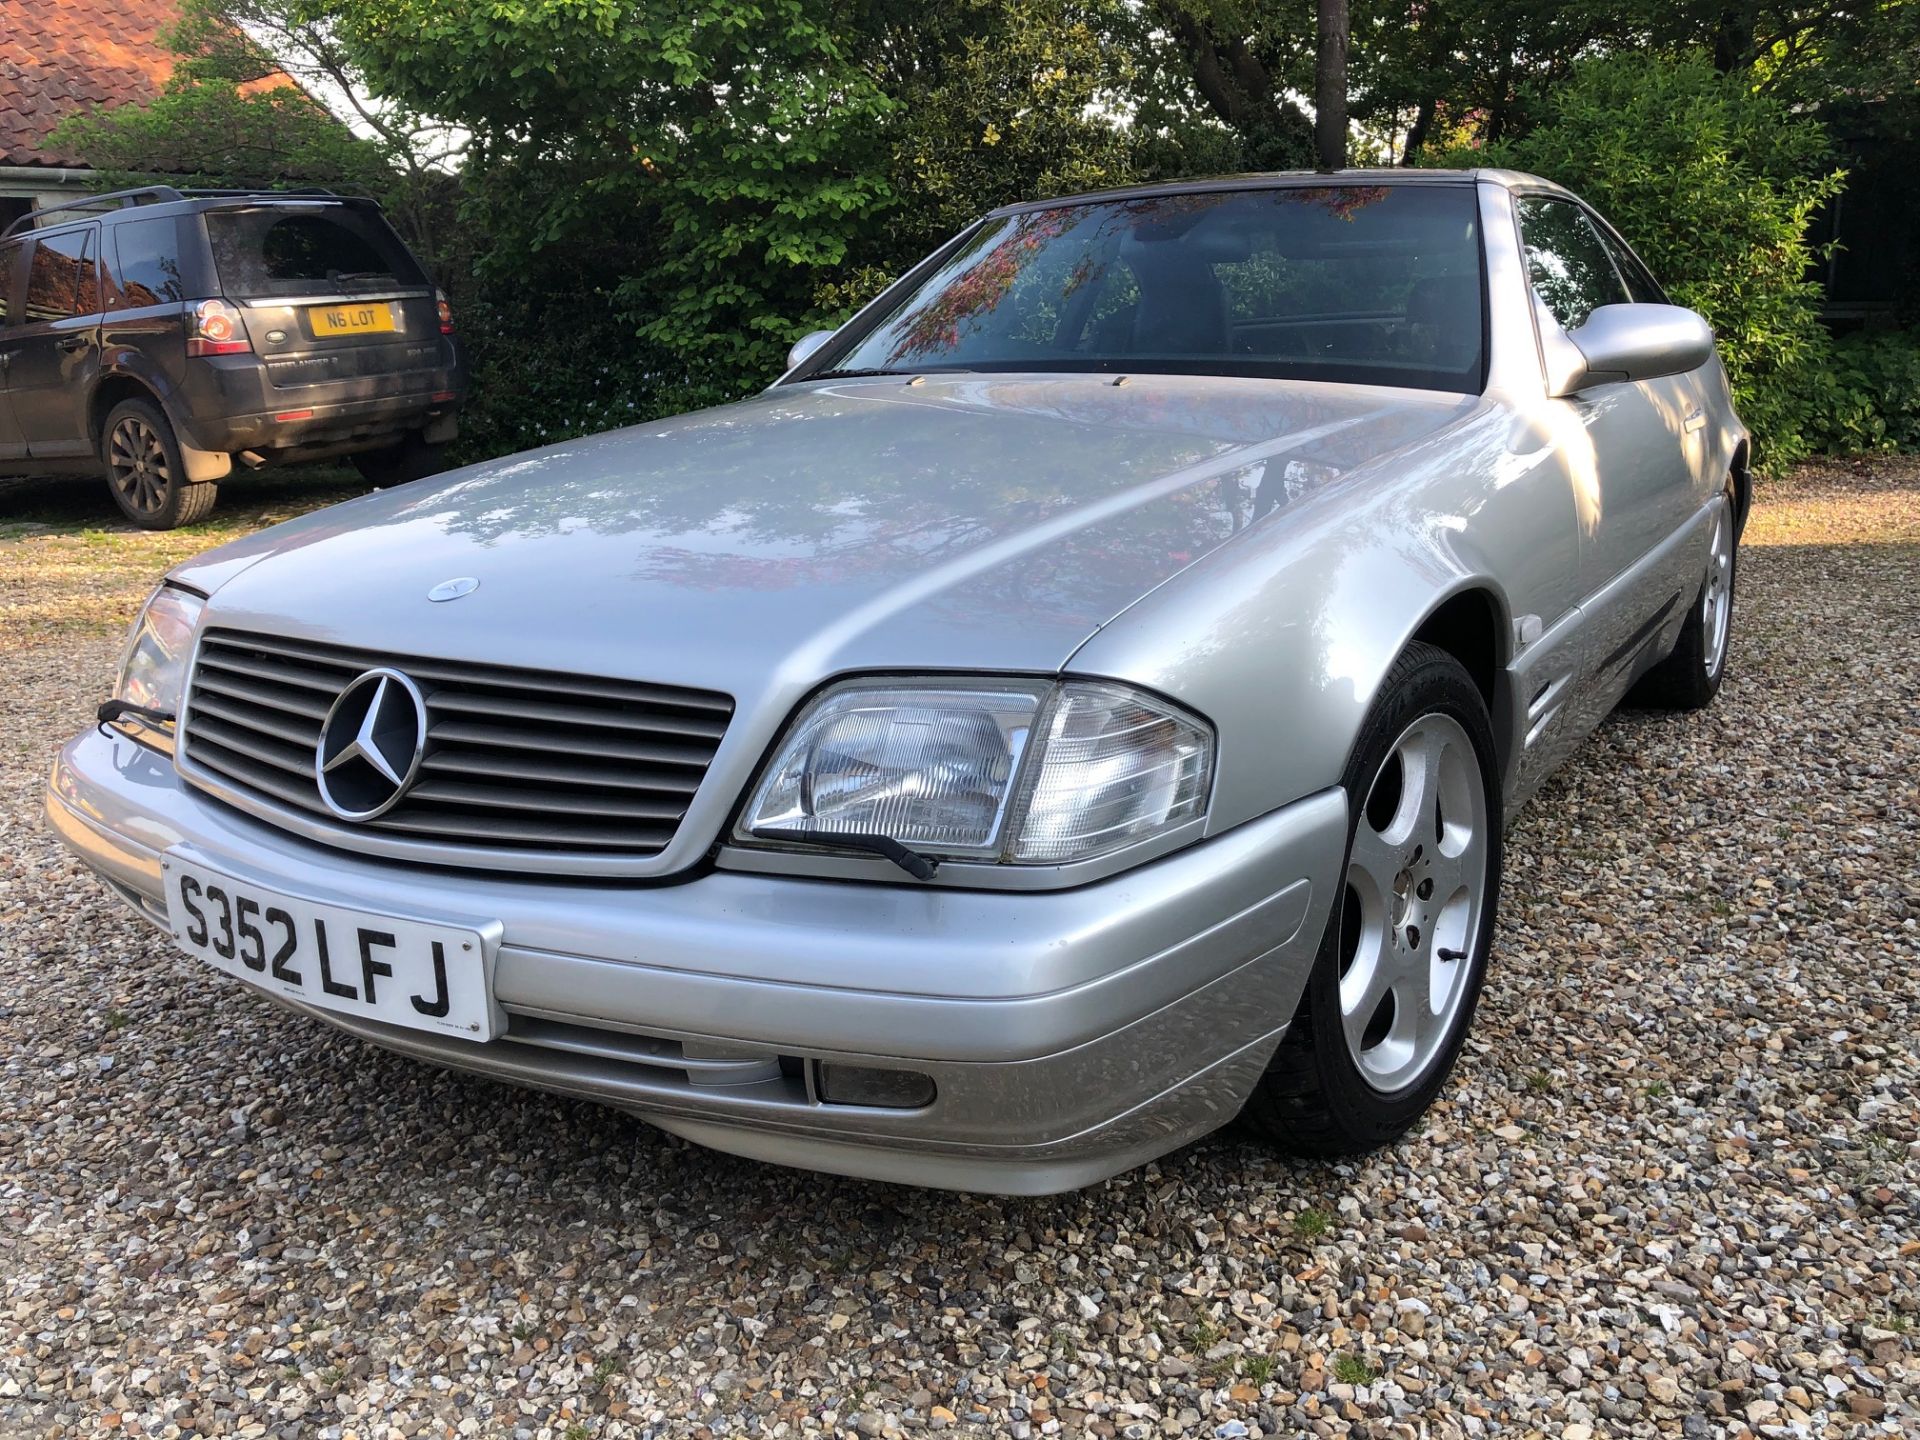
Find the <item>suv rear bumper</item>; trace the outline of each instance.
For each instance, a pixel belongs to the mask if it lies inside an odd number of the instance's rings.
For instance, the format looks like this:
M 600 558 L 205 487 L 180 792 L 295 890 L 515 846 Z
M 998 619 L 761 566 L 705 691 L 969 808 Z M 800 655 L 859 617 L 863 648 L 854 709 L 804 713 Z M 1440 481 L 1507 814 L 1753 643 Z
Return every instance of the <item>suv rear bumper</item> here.
M 434 438 L 452 438 L 452 420 L 466 396 L 467 377 L 457 351 L 449 341 L 440 348 L 447 363 L 436 367 L 295 386 L 273 386 L 265 363 L 253 355 L 213 357 L 188 363 L 186 383 L 175 397 L 173 420 L 183 442 L 200 450 L 229 453 L 251 450 L 263 453 L 374 443 L 437 424 L 446 432 Z
M 1195 1139 L 1234 1117 L 1285 1030 L 1313 962 L 1345 839 L 1345 802 L 1328 790 L 1170 856 L 1079 889 L 1045 892 L 944 891 L 717 871 L 658 886 L 501 878 L 368 860 L 309 843 L 237 812 L 186 785 L 166 759 L 124 737 L 89 732 L 66 745 L 51 774 L 47 812 L 59 836 L 147 919 L 164 925 L 163 857 L 174 848 L 264 886 L 379 912 L 484 915 L 501 928 L 492 981 L 505 1030 L 482 1045 L 274 999 L 384 1047 L 431 1061 L 618 1106 L 695 1142 L 760 1159 L 878 1179 L 1000 1193 L 1047 1193 L 1089 1184 Z M 934 1100 L 913 1110 L 826 1102 L 815 1083 L 820 1063 L 912 1070 L 934 1081 Z

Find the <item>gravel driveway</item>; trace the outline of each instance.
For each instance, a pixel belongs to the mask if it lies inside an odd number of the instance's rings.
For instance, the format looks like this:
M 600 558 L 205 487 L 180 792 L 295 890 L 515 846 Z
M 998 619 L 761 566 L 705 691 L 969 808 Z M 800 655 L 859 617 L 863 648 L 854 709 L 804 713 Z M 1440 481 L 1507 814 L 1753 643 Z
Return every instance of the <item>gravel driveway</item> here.
M 965 1198 L 769 1169 L 693 1149 L 613 1112 L 433 1071 L 296 1020 L 175 954 L 59 852 L 40 827 L 38 790 L 49 753 L 107 692 L 118 630 L 162 563 L 210 537 L 79 533 L 92 489 L 0 492 L 0 677 L 12 715 L 0 739 L 0 1435 L 554 1436 L 847 1434 L 1339 1435 L 1920 1434 L 1920 464 L 1812 470 L 1768 490 L 1747 536 L 1731 680 L 1706 717 L 1619 716 L 1520 819 L 1511 842 L 1506 906 L 1481 1020 L 1452 1084 L 1417 1140 L 1350 1165 L 1290 1164 L 1231 1132 L 1084 1193 L 1032 1201 Z M 221 532 L 334 495 L 338 481 L 290 482 L 220 516 Z

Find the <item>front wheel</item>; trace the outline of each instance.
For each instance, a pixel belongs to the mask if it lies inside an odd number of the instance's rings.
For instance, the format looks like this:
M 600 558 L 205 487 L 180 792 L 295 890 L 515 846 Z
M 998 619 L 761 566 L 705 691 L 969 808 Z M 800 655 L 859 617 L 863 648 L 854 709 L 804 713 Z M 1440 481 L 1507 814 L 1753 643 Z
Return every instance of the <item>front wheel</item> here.
M 1435 648 L 1416 642 L 1397 660 L 1361 730 L 1343 780 L 1350 807 L 1348 850 L 1325 934 L 1295 1018 L 1245 1110 L 1250 1123 L 1283 1148 L 1300 1154 L 1329 1155 L 1358 1153 L 1399 1139 L 1431 1104 L 1455 1062 L 1477 1006 L 1492 936 L 1502 868 L 1502 814 L 1493 739 L 1485 701 L 1459 661 Z
M 214 483 L 188 481 L 180 448 L 169 421 L 157 405 L 145 399 L 129 399 L 116 406 L 108 415 L 102 435 L 102 456 L 111 493 L 122 512 L 136 525 L 150 530 L 165 530 L 196 522 L 212 510 L 218 491 Z

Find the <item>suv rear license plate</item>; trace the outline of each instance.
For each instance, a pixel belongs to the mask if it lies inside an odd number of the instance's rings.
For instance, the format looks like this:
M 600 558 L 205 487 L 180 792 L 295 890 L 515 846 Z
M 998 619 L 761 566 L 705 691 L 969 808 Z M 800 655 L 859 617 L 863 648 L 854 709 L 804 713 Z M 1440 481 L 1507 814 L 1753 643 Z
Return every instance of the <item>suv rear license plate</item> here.
M 189 954 L 256 987 L 319 1008 L 394 1025 L 449 1034 L 475 1041 L 491 1039 L 493 1029 L 482 937 L 473 930 L 343 908 L 281 893 L 186 861 L 173 852 L 165 868 L 167 912 L 174 937 Z
M 392 332 L 397 329 L 391 305 L 383 303 L 311 307 L 308 311 L 309 322 L 316 338 L 348 334 Z

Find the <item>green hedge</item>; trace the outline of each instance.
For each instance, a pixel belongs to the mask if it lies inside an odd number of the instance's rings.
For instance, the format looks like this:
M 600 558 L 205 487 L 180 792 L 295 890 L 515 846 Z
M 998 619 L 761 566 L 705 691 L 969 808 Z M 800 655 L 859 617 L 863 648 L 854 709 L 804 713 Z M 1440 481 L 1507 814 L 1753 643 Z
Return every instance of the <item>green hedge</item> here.
M 1831 166 L 1827 137 L 1818 123 L 1753 90 L 1749 78 L 1719 75 L 1704 57 L 1677 60 L 1619 53 L 1581 63 L 1570 78 L 1539 98 L 1543 122 L 1513 142 L 1447 157 L 1451 163 L 1503 165 L 1563 182 L 1597 207 L 1623 233 L 1677 301 L 1702 313 L 1716 331 L 1739 411 L 1755 437 L 1755 463 L 1775 473 L 1815 450 L 1826 431 L 1822 380 L 1832 360 L 1832 344 L 1818 319 L 1819 287 L 1810 277 L 1816 253 L 1807 236 L 1816 207 L 1840 190 L 1845 176 Z

